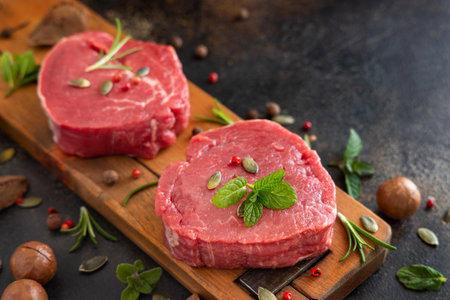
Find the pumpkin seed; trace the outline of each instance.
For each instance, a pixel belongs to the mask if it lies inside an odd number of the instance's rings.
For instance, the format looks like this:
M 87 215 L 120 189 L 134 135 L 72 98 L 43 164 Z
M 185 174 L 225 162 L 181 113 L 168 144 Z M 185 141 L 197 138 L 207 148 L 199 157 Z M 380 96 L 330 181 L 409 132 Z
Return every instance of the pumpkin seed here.
M 375 220 L 372 218 L 368 216 L 361 216 L 360 219 L 362 223 L 364 228 L 368 231 L 372 233 L 374 233 L 378 231 L 378 226 Z
M 214 189 L 220 184 L 221 180 L 221 173 L 220 171 L 215 173 L 209 178 L 207 185 L 207 188 L 211 190 L 212 189 Z
M 250 173 L 256 173 L 259 171 L 259 167 L 257 163 L 251 158 L 250 157 L 246 157 L 242 159 L 242 165 L 245 170 Z
M 105 95 L 109 93 L 112 90 L 113 84 L 111 80 L 107 80 L 103 82 L 100 87 L 100 91 L 101 95 Z
M 275 295 L 270 291 L 262 287 L 258 287 L 258 299 L 261 300 L 275 300 L 277 299 Z
M 37 206 L 41 204 L 42 200 L 42 198 L 38 197 L 26 197 L 22 199 L 24 201 L 20 203 L 17 203 L 17 205 L 23 208 L 32 208 Z
M 74 80 L 69 81 L 69 84 L 73 86 L 80 87 L 78 88 L 83 88 L 90 87 L 91 84 L 87 79 L 83 78 L 79 78 Z
M 0 163 L 4 163 L 12 159 L 15 154 L 15 149 L 13 148 L 9 148 L 7 149 L 6 149 L 0 153 Z
M 295 118 L 289 115 L 277 115 L 272 118 L 272 121 L 276 122 L 282 125 L 291 125 L 295 123 Z
M 237 216 L 240 217 L 244 217 L 245 203 L 244 205 L 245 201 L 242 201 L 238 207 L 237 210 Z
M 158 294 L 153 294 L 152 296 L 152 300 L 170 300 L 170 298 L 168 298 L 162 295 Z
M 105 265 L 108 260 L 108 257 L 106 256 L 95 256 L 91 258 L 84 261 L 83 261 L 79 267 L 79 271 L 81 272 L 85 272 L 90 273 L 88 272 L 93 272 L 99 269 L 104 265 Z
M 426 243 L 430 245 L 436 246 L 439 245 L 439 241 L 435 233 L 430 230 L 426 228 L 419 228 L 418 230 L 418 234 L 421 239 Z
M 450 209 L 448 209 L 444 217 L 444 221 L 447 223 L 449 223 L 450 221 Z
M 138 69 L 135 74 L 136 75 L 140 77 L 142 77 L 148 75 L 150 70 L 149 67 L 144 67 L 139 69 Z

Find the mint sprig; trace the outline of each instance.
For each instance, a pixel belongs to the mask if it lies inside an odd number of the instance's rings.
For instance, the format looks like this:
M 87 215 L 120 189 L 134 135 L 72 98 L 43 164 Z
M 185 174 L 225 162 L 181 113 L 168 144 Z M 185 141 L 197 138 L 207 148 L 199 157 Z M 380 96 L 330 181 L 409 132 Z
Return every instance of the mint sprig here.
M 25 85 L 36 81 L 38 76 L 40 66 L 35 63 L 33 52 L 29 51 L 26 52 L 22 55 L 12 55 L 8 51 L 4 51 L 2 55 L 0 60 L 1 70 L 1 74 L 4 81 L 8 83 L 9 89 L 7 93 L 5 94 L 5 98 L 10 96 L 14 91 L 21 87 Z
M 140 294 L 150 294 L 154 289 L 157 283 L 160 278 L 162 273 L 162 268 L 158 267 L 145 271 L 143 264 L 141 260 L 136 260 L 133 264 L 129 264 L 123 263 L 118 265 L 116 269 L 116 275 L 119 280 L 129 285 L 122 291 L 121 300 L 134 300 L 138 299 Z
M 253 185 L 248 183 L 246 179 L 242 177 L 238 177 L 231 180 L 219 189 L 213 197 L 212 202 L 216 207 L 225 208 L 234 205 L 247 196 L 243 203 L 239 206 L 238 216 L 244 218 L 244 222 L 248 228 L 257 223 L 261 217 L 263 212 L 263 206 L 270 209 L 280 210 L 285 209 L 295 204 L 297 200 L 297 194 L 294 188 L 288 183 L 282 180 L 285 176 L 285 171 L 280 169 L 256 181 Z
M 360 154 L 363 146 L 362 144 L 362 140 L 354 129 L 350 129 L 350 135 L 344 153 L 342 162 L 332 162 L 327 165 L 331 166 L 338 167 L 344 172 L 346 186 L 348 194 L 354 198 L 358 198 L 360 194 L 361 190 L 361 184 L 360 177 L 373 175 L 375 171 L 373 167 L 369 162 L 361 161 L 357 158 Z

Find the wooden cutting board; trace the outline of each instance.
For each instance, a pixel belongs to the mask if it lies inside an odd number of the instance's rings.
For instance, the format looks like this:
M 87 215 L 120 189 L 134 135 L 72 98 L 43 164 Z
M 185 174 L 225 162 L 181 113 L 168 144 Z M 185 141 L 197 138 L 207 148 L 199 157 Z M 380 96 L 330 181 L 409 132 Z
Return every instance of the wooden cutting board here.
M 132 198 L 126 208 L 121 206 L 121 202 L 125 195 L 133 189 L 143 184 L 157 179 L 157 177 L 169 163 L 185 159 L 184 153 L 191 136 L 191 131 L 194 126 L 199 126 L 205 129 L 219 127 L 215 124 L 196 120 L 192 116 L 189 126 L 178 138 L 176 143 L 160 152 L 156 158 L 151 160 L 130 158 L 123 156 L 111 156 L 89 159 L 84 159 L 63 154 L 53 142 L 46 118 L 41 108 L 36 92 L 36 84 L 19 89 L 9 98 L 3 98 L 8 86 L 2 81 L 0 85 L 0 128 L 8 134 L 34 157 L 59 177 L 64 183 L 113 224 L 192 292 L 198 293 L 206 299 L 251 299 L 247 292 L 233 282 L 245 269 L 225 270 L 210 268 L 194 268 L 172 258 L 163 243 L 161 219 L 155 215 L 154 206 L 155 188 L 148 189 Z M 316 265 L 324 271 L 322 277 L 313 277 L 307 272 L 297 278 L 276 295 L 282 299 L 282 293 L 288 290 L 292 292 L 295 299 L 342 299 L 381 266 L 387 253 L 387 249 L 377 246 L 375 251 L 366 251 L 367 263 L 361 264 L 359 255 L 353 254 L 342 263 L 337 262 L 346 252 L 348 245 L 347 234 L 338 220 L 335 225 L 334 238 L 330 253 Z M 28 36 L 48 9 L 60 0 L 39 1 L 29 0 L 16 1 L 10 0 L 1 2 L 0 16 L 1 26 L 13 26 L 26 21 L 31 22 L 26 28 L 14 34 L 11 39 L 0 39 L 0 50 L 21 53 L 29 49 L 27 42 Z M 374 236 L 389 243 L 391 236 L 391 227 L 368 209 L 338 188 L 337 195 L 338 210 L 360 226 L 359 216 L 368 214 L 378 222 L 379 230 Z M 209 116 L 211 109 L 214 105 L 213 98 L 190 82 L 191 115 Z M 115 34 L 115 27 L 90 10 L 89 28 Z M 119 183 L 111 187 L 105 185 L 102 181 L 102 172 L 107 169 L 116 169 L 120 175 Z M 49 48 L 32 48 L 39 63 Z M 130 172 L 135 168 L 142 170 L 142 176 L 138 180 L 131 179 Z M 238 116 L 227 110 L 234 120 L 239 120 Z

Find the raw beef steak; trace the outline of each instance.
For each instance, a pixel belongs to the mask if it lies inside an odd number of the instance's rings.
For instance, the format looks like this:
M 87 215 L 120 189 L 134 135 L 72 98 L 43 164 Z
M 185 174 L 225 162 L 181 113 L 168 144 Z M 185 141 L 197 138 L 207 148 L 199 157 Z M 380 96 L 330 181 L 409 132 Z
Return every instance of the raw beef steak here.
M 124 154 L 146 158 L 153 158 L 161 148 L 174 143 L 177 134 L 187 127 L 190 108 L 187 80 L 182 72 L 182 66 L 173 48 L 148 42 L 128 41 L 118 54 L 135 47 L 143 47 L 141 50 L 112 62 L 116 64 L 121 64 L 131 67 L 131 71 L 115 69 L 99 69 L 88 72 L 84 70 L 98 60 L 100 49 L 108 50 L 114 40 L 109 34 L 100 32 L 84 32 L 61 40 L 47 55 L 42 64 L 38 82 L 38 92 L 42 106 L 48 117 L 54 140 L 63 152 L 88 157 L 110 154 Z M 104 81 L 112 79 L 117 74 L 116 79 L 120 78 L 114 85 L 111 91 L 106 95 L 100 94 L 100 87 Z M 91 87 L 81 88 L 69 85 L 69 81 L 83 77 L 91 83 Z M 135 70 L 149 66 L 150 72 L 137 83 L 133 80 Z M 129 89 L 123 88 L 125 84 L 129 84 Z
M 232 125 L 208 131 L 193 137 L 186 151 L 187 162 L 176 162 L 169 165 L 160 178 L 155 201 L 157 215 L 162 217 L 166 244 L 172 256 L 193 266 L 206 266 L 222 268 L 273 268 L 293 265 L 301 260 L 314 257 L 328 249 L 331 244 L 336 213 L 335 186 L 330 176 L 322 166 L 316 152 L 310 149 L 302 139 L 276 123 L 264 120 L 240 121 Z M 263 209 L 262 217 L 257 224 L 247 228 L 242 219 L 237 217 L 237 204 L 227 208 L 216 208 L 211 201 L 217 190 L 236 175 L 247 179 L 251 183 L 279 169 L 284 169 L 286 174 L 284 180 L 293 186 L 298 196 L 297 202 L 288 209 L 280 210 Z M 235 155 L 243 157 L 252 157 L 259 166 L 258 174 L 251 174 L 245 171 L 241 165 L 235 166 L 229 164 L 231 159 Z M 215 190 L 207 190 L 207 183 L 211 175 L 219 170 L 222 174 L 222 181 Z

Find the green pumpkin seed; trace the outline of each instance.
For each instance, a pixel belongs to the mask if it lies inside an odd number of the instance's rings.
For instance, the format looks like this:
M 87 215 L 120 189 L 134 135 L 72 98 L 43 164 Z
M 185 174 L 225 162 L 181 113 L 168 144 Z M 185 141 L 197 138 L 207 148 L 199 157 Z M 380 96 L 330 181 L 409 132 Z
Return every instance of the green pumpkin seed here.
M 108 260 L 108 257 L 106 256 L 95 256 L 91 258 L 84 261 L 83 261 L 79 267 L 79 271 L 81 272 L 85 272 L 90 273 L 88 272 L 93 272 L 99 269 L 104 265 L 105 265 Z
M 23 198 L 23 203 L 18 203 L 17 205 L 23 208 L 32 208 L 37 206 L 41 204 L 42 200 L 42 198 L 38 197 L 27 197 Z
M 13 148 L 9 148 L 7 149 L 6 149 L 0 153 L 0 163 L 4 163 L 12 159 L 15 154 L 15 149 Z
M 364 228 L 368 231 L 372 233 L 374 233 L 378 231 L 378 226 L 375 220 L 372 218 L 368 216 L 361 216 L 360 219 L 362 223 Z
M 83 78 L 79 78 L 74 80 L 69 81 L 69 84 L 73 86 L 80 87 L 78 88 L 83 88 L 90 87 L 91 84 L 87 79 Z
M 139 69 L 138 69 L 135 74 L 136 75 L 140 77 L 142 77 L 148 75 L 150 70 L 149 67 L 144 67 Z
M 258 299 L 261 300 L 277 300 L 276 296 L 270 291 L 262 287 L 258 287 Z
M 444 217 L 444 221 L 447 223 L 449 223 L 450 221 L 450 209 L 448 209 Z
M 245 203 L 244 205 L 245 201 L 242 201 L 238 207 L 237 210 L 237 216 L 240 217 L 244 217 Z
M 207 185 L 207 188 L 211 190 L 212 189 L 214 189 L 220 184 L 221 180 L 221 173 L 220 171 L 215 173 L 209 178 Z
M 152 296 L 152 300 L 170 300 L 170 298 L 168 298 L 162 295 L 158 294 L 153 294 Z
M 418 234 L 421 239 L 426 243 L 430 245 L 436 246 L 439 245 L 439 241 L 435 233 L 430 230 L 426 228 L 419 228 L 418 230 Z
M 289 115 L 277 115 L 272 118 L 272 121 L 279 123 L 281 125 L 291 125 L 295 123 L 295 118 Z
M 259 166 L 258 165 L 253 159 L 249 157 L 246 157 L 242 159 L 242 165 L 243 167 L 247 172 L 256 174 L 259 170 Z
M 105 95 L 109 93 L 112 90 L 113 84 L 111 80 L 107 80 L 103 82 L 100 87 L 100 91 L 101 95 Z

